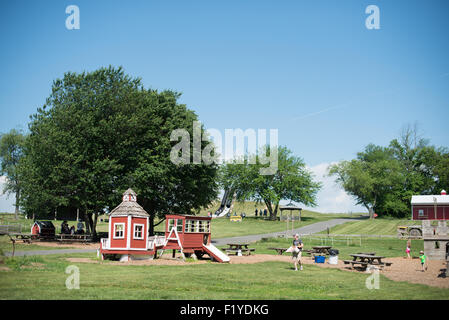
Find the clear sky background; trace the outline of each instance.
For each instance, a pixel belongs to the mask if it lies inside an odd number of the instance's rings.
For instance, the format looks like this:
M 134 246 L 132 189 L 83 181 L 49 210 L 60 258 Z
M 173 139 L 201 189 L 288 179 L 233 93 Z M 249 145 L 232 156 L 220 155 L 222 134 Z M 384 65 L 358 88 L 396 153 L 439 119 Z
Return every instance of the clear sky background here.
M 129 75 L 141 77 L 146 87 L 157 89 L 172 89 L 183 94 L 180 101 L 196 111 L 206 128 L 216 128 L 223 132 L 227 128 L 279 129 L 279 144 L 285 145 L 302 158 L 325 186 L 318 196 L 318 211 L 342 212 L 363 210 L 328 178 L 322 177 L 331 162 L 351 159 L 369 143 L 385 145 L 398 136 L 404 124 L 418 122 L 425 137 L 437 146 L 448 146 L 449 88 L 449 1 L 399 1 L 357 0 L 335 1 L 189 0 L 103 1 L 0 1 L 0 133 L 15 128 L 26 131 L 29 118 L 50 94 L 52 81 L 67 72 L 92 71 L 102 66 L 122 66 Z M 380 8 L 380 30 L 368 30 L 365 26 L 365 8 L 372 3 Z M 80 8 L 80 30 L 67 30 L 65 24 L 67 6 L 74 4 Z M 0 200 L 0 211 L 12 211 L 13 195 L 8 200 L 4 195 Z

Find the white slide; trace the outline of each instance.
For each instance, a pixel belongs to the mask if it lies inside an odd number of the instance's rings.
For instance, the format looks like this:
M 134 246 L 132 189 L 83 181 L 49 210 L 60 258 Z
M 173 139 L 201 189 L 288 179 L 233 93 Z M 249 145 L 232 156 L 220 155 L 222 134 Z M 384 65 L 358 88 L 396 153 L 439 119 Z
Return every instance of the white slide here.
M 208 244 L 210 245 L 203 245 L 203 247 L 208 254 L 217 261 L 220 262 L 229 262 L 230 260 L 229 256 L 228 256 L 217 248 L 212 244 Z
M 217 215 L 212 215 L 213 218 L 217 218 L 221 217 L 226 216 L 226 215 L 230 210 L 229 206 L 228 208 L 227 206 L 224 210 Z

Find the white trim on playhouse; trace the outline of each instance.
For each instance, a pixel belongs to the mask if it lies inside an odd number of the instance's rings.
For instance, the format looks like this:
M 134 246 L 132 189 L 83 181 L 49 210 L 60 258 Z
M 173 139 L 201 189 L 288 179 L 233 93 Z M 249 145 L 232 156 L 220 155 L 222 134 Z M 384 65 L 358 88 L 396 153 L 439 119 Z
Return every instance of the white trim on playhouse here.
M 117 223 L 113 223 L 113 239 L 124 239 L 125 237 L 125 223 L 123 222 L 115 222 Z M 116 236 L 116 226 L 119 226 L 117 225 L 122 225 L 123 229 L 122 230 L 122 236 Z

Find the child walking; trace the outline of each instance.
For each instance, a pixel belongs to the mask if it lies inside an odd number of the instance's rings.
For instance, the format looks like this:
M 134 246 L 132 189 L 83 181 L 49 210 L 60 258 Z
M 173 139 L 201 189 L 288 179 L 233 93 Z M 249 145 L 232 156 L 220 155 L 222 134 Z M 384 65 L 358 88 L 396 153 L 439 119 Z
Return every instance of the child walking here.
M 407 246 L 406 250 L 407 258 L 410 259 L 411 259 L 411 254 L 410 256 L 411 250 L 411 240 L 408 240 L 407 242 Z
M 423 272 L 427 270 L 428 266 L 427 260 L 427 256 L 425 255 L 423 251 L 420 251 L 420 257 L 419 257 L 421 261 L 422 271 Z

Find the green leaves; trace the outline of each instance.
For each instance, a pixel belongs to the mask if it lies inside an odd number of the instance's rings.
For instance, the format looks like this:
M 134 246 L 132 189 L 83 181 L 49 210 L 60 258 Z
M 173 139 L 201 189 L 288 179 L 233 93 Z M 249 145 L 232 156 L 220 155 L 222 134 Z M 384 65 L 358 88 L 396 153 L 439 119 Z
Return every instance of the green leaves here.
M 320 188 L 320 183 L 314 182 L 312 175 L 306 168 L 302 159 L 293 155 L 292 152 L 285 147 L 278 147 L 278 160 L 277 169 L 273 175 L 264 175 L 260 174 L 260 169 L 269 165 L 262 164 L 258 155 L 251 155 L 240 163 L 236 160 L 232 162 L 224 164 L 221 168 L 220 177 L 221 187 L 235 191 L 238 201 L 253 200 L 266 203 L 269 211 L 271 219 L 275 219 L 280 200 L 289 200 L 299 202 L 311 206 L 315 205 L 316 194 Z M 267 153 L 269 146 L 266 146 L 258 152 L 263 152 Z
M 369 144 L 363 152 L 359 152 L 356 159 L 349 161 L 343 161 L 329 167 L 329 175 L 336 176 L 336 181 L 351 195 L 355 198 L 358 204 L 362 204 L 372 213 L 404 217 L 410 213 L 410 201 L 412 195 L 421 194 L 439 194 L 440 190 L 449 186 L 449 154 L 446 149 L 427 145 L 427 141 L 423 139 L 412 138 L 417 135 L 414 130 L 408 129 L 403 134 L 400 140 L 394 139 L 387 148 Z
M 193 122 L 198 116 L 176 101 L 181 96 L 177 92 L 149 90 L 144 89 L 140 79 L 127 76 L 121 68 L 107 67 L 88 73 L 66 73 L 63 78 L 54 81 L 51 94 L 46 103 L 32 118 L 23 165 L 23 171 L 27 186 L 23 199 L 23 204 L 27 211 L 52 212 L 59 206 L 69 206 L 83 209 L 91 213 L 101 212 L 105 208 L 111 209 L 120 203 L 122 192 L 131 186 L 138 194 L 138 201 L 153 217 L 162 217 L 169 212 L 190 213 L 209 203 L 217 195 L 216 176 L 218 167 L 201 165 L 181 167 L 172 164 L 169 157 L 172 146 L 170 139 L 171 130 L 184 127 L 191 132 Z M 36 184 L 41 191 L 36 192 Z

